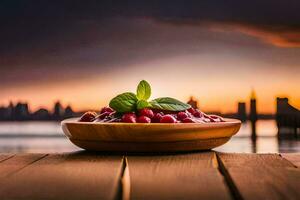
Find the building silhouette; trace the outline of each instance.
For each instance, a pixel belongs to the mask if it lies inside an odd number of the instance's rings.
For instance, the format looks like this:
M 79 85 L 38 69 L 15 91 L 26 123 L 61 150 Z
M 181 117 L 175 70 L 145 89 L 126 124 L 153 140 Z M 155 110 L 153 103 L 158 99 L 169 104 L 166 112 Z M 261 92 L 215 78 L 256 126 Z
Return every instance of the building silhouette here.
M 254 90 L 252 90 L 250 100 L 250 120 L 253 121 L 257 121 L 257 116 L 256 101 L 256 95 Z
M 54 105 L 53 113 L 44 108 L 41 108 L 36 111 L 32 113 L 31 113 L 29 109 L 29 105 L 26 103 L 18 102 L 15 106 L 11 101 L 9 105 L 9 106 L 5 107 L 5 106 L 0 107 L 0 121 L 15 121 L 36 120 L 57 120 L 55 121 L 61 120 L 66 118 L 79 116 L 83 113 L 78 113 L 74 112 L 70 105 L 68 106 L 64 109 L 60 102 L 56 102 Z
M 7 108 L 5 107 L 0 107 L 0 119 L 3 120 L 11 120 L 12 118 L 11 119 L 11 114 Z
M 30 118 L 28 104 L 26 103 L 17 103 L 17 104 L 13 110 L 13 118 L 16 120 L 28 120 Z
M 58 101 L 57 101 L 54 106 L 54 109 L 53 116 L 52 116 L 54 120 L 59 120 L 63 118 L 64 114 L 64 110 L 60 102 Z
M 68 105 L 65 110 L 64 113 L 64 118 L 69 118 L 74 117 L 74 112 L 70 105 Z
M 48 110 L 43 108 L 42 108 L 38 110 L 31 115 L 31 119 L 34 120 L 49 120 L 50 118 L 50 114 Z
M 291 104 L 290 106 L 288 98 L 279 98 L 279 96 L 276 100 L 277 104 L 276 109 L 276 120 L 279 132 L 278 133 L 280 137 L 283 133 L 282 129 L 286 128 L 291 129 L 292 129 L 295 136 L 296 138 L 297 136 L 297 129 L 300 128 L 300 110 L 296 109 Z
M 257 116 L 256 101 L 256 95 L 254 90 L 251 91 L 250 102 L 250 113 L 249 118 L 251 122 L 251 132 L 252 132 L 251 136 L 254 140 L 256 137 L 256 122 L 258 118 Z
M 14 111 L 14 107 L 13 102 L 10 102 L 8 108 L 7 107 L 7 111 L 9 118 L 9 120 L 12 120 L 14 116 L 13 117 Z
M 246 107 L 246 103 L 244 102 L 238 102 L 238 106 L 237 117 L 239 119 L 243 122 L 245 122 L 247 119 Z

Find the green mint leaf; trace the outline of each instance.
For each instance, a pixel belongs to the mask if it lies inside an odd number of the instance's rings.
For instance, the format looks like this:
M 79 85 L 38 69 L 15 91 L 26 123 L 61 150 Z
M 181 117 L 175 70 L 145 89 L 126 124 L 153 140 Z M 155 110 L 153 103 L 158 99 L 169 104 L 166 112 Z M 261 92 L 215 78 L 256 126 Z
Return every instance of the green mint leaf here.
M 109 106 L 115 110 L 117 112 L 122 113 L 127 112 L 131 112 L 135 111 L 136 108 L 137 98 L 135 94 L 130 92 L 126 92 L 116 96 L 110 101 Z
M 151 94 L 151 88 L 150 84 L 147 81 L 143 80 L 141 81 L 140 82 L 137 87 L 137 96 L 138 100 L 148 100 L 150 98 Z
M 147 107 L 151 107 L 151 106 L 147 101 L 143 100 L 139 100 L 137 103 L 137 109 L 139 110 Z
M 164 97 L 162 98 L 158 98 L 153 100 L 149 102 L 151 106 L 151 108 L 162 110 L 175 111 L 182 111 L 190 108 L 191 106 L 188 104 L 182 102 L 176 99 L 168 97 Z

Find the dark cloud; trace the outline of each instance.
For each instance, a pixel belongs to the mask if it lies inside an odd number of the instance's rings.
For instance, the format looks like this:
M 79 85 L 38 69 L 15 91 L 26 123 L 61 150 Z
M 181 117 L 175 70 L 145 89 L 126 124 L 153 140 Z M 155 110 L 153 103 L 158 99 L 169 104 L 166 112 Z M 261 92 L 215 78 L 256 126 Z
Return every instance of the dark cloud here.
M 266 0 L 262 1 L 258 0 L 247 1 L 231 0 L 222 1 L 218 0 L 206 0 L 202 1 L 194 0 L 154 0 L 150 1 L 130 0 L 108 0 L 104 1 L 98 0 L 81 1 L 75 0 L 44 0 L 40 1 L 32 0 L 23 1 L 7 0 L 1 1 L 0 14 L 2 21 L 11 20 L 42 20 L 55 21 L 81 19 L 98 19 L 106 17 L 122 16 L 141 17 L 150 17 L 167 20 L 197 19 L 206 20 L 245 22 L 257 24 L 272 24 L 299 25 L 299 11 L 300 3 L 296 0 Z
M 279 47 L 299 47 L 300 19 L 300 1 L 294 0 L 279 1 L 269 0 L 242 1 L 236 0 L 219 1 L 215 0 L 205 1 L 174 0 L 170 1 L 165 0 L 139 1 L 114 0 L 104 1 L 75 1 L 56 0 L 40 1 L 34 0 L 20 1 L 9 0 L 0 2 L 0 72 L 2 76 L 2 83 L 12 84 L 11 79 L 18 83 L 33 81 L 39 81 L 41 76 L 45 80 L 56 80 L 62 77 L 69 78 L 88 76 L 85 72 L 91 69 L 98 72 L 103 72 L 121 64 L 126 65 L 144 60 L 178 54 L 201 49 L 199 45 L 214 48 L 214 43 L 205 45 L 205 41 L 209 39 L 222 44 L 219 36 L 209 35 L 201 28 L 205 27 L 218 32 L 235 31 L 259 39 L 266 43 Z M 146 24 L 149 20 L 168 25 L 167 27 L 159 26 L 152 26 L 152 23 Z M 189 30 L 190 25 L 198 27 L 197 32 Z M 176 26 L 186 26 L 181 30 L 175 28 Z
M 109 0 L 105 1 L 97 0 L 84 1 L 68 0 L 53 0 L 43 1 L 29 0 L 25 1 L 3 0 L 0 6 L 0 19 L 2 25 L 13 26 L 21 26 L 27 23 L 33 23 L 31 28 L 38 26 L 52 26 L 59 27 L 64 24 L 75 20 L 102 20 L 100 19 L 119 16 L 128 17 L 150 17 L 160 20 L 178 22 L 201 21 L 206 21 L 231 22 L 253 24 L 260 26 L 284 26 L 299 28 L 300 14 L 299 15 L 300 2 L 296 0 L 266 0 L 262 1 L 258 0 L 250 1 L 228 0 L 224 1 L 216 0 L 208 0 L 204 1 L 192 0 L 157 0 L 147 1 L 133 0 L 129 1 L 123 0 Z
M 234 24 L 241 26 L 250 26 L 252 29 L 275 34 L 292 44 L 294 43 L 299 44 L 298 36 L 300 29 L 300 1 L 294 0 L 281 0 L 277 1 L 269 0 L 259 1 L 261 0 L 249 1 L 229 0 L 225 1 L 213 0 L 206 1 L 190 0 L 157 0 L 147 1 L 129 0 L 86 1 L 47 0 L 41 1 L 32 0 L 22 1 L 6 0 L 0 2 L 0 40 L 1 44 L 0 49 L 0 53 L 8 53 L 16 48 L 29 47 L 34 43 L 41 43 L 45 40 L 53 41 L 53 39 L 68 40 L 60 35 L 65 32 L 66 36 L 70 31 L 74 34 L 81 34 L 80 26 L 77 21 L 86 21 L 93 20 L 105 27 L 107 21 L 104 19 L 117 17 L 150 18 L 160 21 L 176 24 L 197 24 L 210 21 L 215 23 Z M 295 36 L 291 33 L 297 33 Z

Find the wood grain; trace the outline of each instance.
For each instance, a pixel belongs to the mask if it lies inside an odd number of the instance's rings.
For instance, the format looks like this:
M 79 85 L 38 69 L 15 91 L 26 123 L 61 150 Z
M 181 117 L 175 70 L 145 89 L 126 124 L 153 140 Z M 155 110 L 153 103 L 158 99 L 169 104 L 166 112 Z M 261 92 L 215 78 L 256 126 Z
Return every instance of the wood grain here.
M 117 193 L 122 166 L 122 156 L 106 156 L 94 154 L 80 153 L 75 153 L 73 154 L 64 154 L 50 155 L 21 170 L 7 178 L 1 180 L 0 195 L 0 200 L 11 199 L 9 200 L 18 199 L 91 199 L 114 199 Z
M 45 154 L 17 154 L 9 159 L 5 160 L 0 163 L 0 178 L 3 178 L 12 174 L 22 169 L 40 159 L 41 159 L 47 155 Z
M 228 181 L 232 182 L 232 186 L 237 194 L 234 196 L 247 200 L 254 199 L 252 200 L 269 199 L 275 200 L 280 199 L 300 199 L 300 192 L 299 188 L 300 182 L 300 169 L 295 168 L 291 163 L 276 154 L 230 154 L 218 153 L 222 168 Z
M 128 165 L 130 181 L 130 195 L 131 199 L 141 199 L 145 200 L 162 199 L 211 199 L 209 200 L 218 199 L 230 199 L 230 195 L 222 176 L 217 169 L 217 163 L 213 152 L 205 152 L 201 153 L 197 153 L 178 155 L 143 156 L 128 156 Z
M 300 168 L 300 153 L 284 153 L 286 154 L 281 154 L 281 156 L 289 161 L 294 165 L 299 168 Z
M 14 154 L 2 153 L 0 155 L 0 163 L 14 156 Z

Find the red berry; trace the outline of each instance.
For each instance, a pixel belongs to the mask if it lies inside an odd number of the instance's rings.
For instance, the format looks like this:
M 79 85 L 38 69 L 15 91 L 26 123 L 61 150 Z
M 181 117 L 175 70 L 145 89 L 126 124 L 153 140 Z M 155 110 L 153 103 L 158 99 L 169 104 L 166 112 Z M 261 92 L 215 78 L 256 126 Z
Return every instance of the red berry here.
M 109 107 L 108 107 L 103 107 L 100 112 L 100 114 L 107 112 L 110 113 L 115 111 L 111 108 Z
M 121 121 L 127 123 L 136 123 L 136 115 L 133 113 L 125 113 L 127 114 L 123 114 Z
M 141 116 L 137 118 L 137 122 L 140 123 L 151 123 L 151 119 L 149 117 L 145 116 Z
M 79 120 L 81 122 L 90 122 L 94 121 L 97 115 L 97 113 L 95 112 L 89 112 L 91 111 L 84 113 Z
M 195 110 L 193 114 L 193 116 L 199 118 L 203 117 L 203 115 L 201 111 L 197 110 Z
M 182 120 L 182 123 L 196 123 L 196 121 L 191 118 L 186 118 Z
M 177 115 L 177 119 L 180 120 L 182 120 L 188 117 L 188 114 L 185 112 L 179 112 Z
M 104 112 L 100 114 L 97 118 L 102 119 L 103 119 L 109 115 L 111 113 L 108 112 Z
M 152 122 L 155 123 L 159 123 L 163 115 L 163 113 L 156 113 L 152 119 Z
M 169 114 L 162 116 L 161 120 L 160 118 L 160 123 L 176 123 L 177 121 L 175 117 Z
M 186 110 L 192 114 L 194 114 L 195 110 L 195 109 L 191 107 L 192 108 L 190 108 Z
M 154 116 L 154 114 L 152 110 L 148 108 L 144 108 L 140 110 L 139 113 L 140 116 L 147 116 L 149 118 L 153 118 Z

